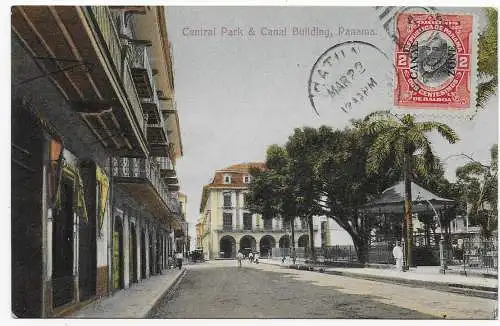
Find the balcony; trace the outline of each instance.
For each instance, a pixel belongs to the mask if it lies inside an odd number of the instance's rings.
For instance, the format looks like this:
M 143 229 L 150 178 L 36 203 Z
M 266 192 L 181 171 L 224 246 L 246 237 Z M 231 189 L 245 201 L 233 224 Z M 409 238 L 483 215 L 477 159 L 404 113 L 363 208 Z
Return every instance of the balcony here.
M 105 148 L 112 150 L 122 156 L 145 156 L 147 152 L 144 117 L 132 76 L 128 60 L 122 60 L 122 45 L 109 8 L 105 6 L 18 6 L 12 8 L 12 31 L 31 55 L 41 71 L 33 71 L 33 76 L 42 74 L 54 84 L 71 106 L 72 110 L 76 111 Z
M 142 134 L 144 135 L 146 126 L 144 116 L 140 102 L 138 93 L 134 83 L 129 61 L 122 60 L 122 47 L 120 39 L 118 35 L 117 27 L 114 23 L 110 10 L 104 6 L 91 6 L 87 12 L 91 23 L 96 27 L 97 33 L 96 37 L 102 37 L 107 50 L 110 56 L 111 62 L 117 75 L 121 77 L 122 85 L 128 105 L 132 113 L 132 118 L 137 123 Z M 127 130 L 124 125 L 122 132 Z M 120 129 L 119 125 L 115 128 Z M 102 129 L 95 128 L 97 131 Z M 123 118 L 119 120 L 121 122 Z
M 169 148 L 166 128 L 165 123 L 161 114 L 159 120 L 149 117 L 147 127 L 147 138 L 150 148 L 150 155 L 155 156 L 159 156 L 164 157 L 169 155 Z
M 150 56 L 149 52 L 150 47 L 146 45 L 137 44 L 133 43 L 135 41 L 131 39 L 130 44 L 130 61 L 132 74 L 134 82 L 138 91 L 138 95 L 142 98 L 148 98 L 153 96 L 155 92 L 153 85 L 154 81 L 152 68 L 150 62 Z
M 167 157 L 156 157 L 160 170 L 160 174 L 162 178 L 168 178 L 175 177 L 176 173 L 175 168 L 171 160 Z
M 121 187 L 140 202 L 145 204 L 147 210 L 157 217 L 164 217 L 167 215 L 174 215 L 178 221 L 180 218 L 180 206 L 174 195 L 168 191 L 168 187 L 160 177 L 159 168 L 155 163 L 145 158 L 115 158 L 113 160 L 113 174 L 114 182 Z
M 160 110 L 160 100 L 158 96 L 158 91 L 156 87 L 156 82 L 153 80 L 151 80 L 152 93 L 149 96 L 148 94 L 141 96 L 141 100 L 142 108 L 147 115 L 151 118 L 158 120 L 162 118 L 162 113 Z
M 148 116 L 156 120 L 158 120 L 162 117 L 162 113 L 160 111 L 160 105 L 155 83 L 154 80 L 152 84 L 153 90 L 153 94 L 150 96 L 141 96 L 141 103 L 145 114 L 148 114 Z

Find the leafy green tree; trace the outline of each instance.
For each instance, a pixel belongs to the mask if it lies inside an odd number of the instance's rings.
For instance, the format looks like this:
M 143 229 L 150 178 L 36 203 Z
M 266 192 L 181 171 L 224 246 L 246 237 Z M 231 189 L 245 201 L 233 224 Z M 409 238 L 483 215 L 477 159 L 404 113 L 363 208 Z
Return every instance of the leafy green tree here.
M 490 150 L 491 161 L 489 165 L 484 165 L 476 161 L 470 162 L 461 167 L 456 170 L 456 174 L 458 179 L 458 184 L 463 190 L 463 194 L 466 201 L 470 206 L 469 216 L 473 224 L 480 225 L 482 236 L 486 238 L 491 237 L 493 231 L 497 229 L 497 221 L 498 215 L 497 211 L 498 191 L 498 162 L 498 145 L 495 144 Z
M 411 183 L 415 173 L 425 175 L 434 168 L 435 159 L 430 142 L 426 136 L 428 132 L 435 130 L 450 143 L 456 143 L 459 138 L 451 128 L 445 124 L 433 121 L 417 122 L 412 115 L 406 114 L 400 118 L 387 111 L 376 111 L 366 116 L 362 123 L 357 124 L 369 135 L 374 135 L 375 139 L 369 151 L 366 166 L 368 174 L 380 171 L 389 159 L 395 167 L 402 169 L 405 188 L 405 216 L 407 235 L 407 263 L 412 264 L 413 232 L 412 220 Z
M 381 226 L 374 216 L 364 213 L 363 206 L 378 194 L 398 180 L 400 173 L 387 163 L 383 172 L 367 174 L 366 169 L 366 160 L 374 137 L 363 132 L 358 128 L 347 128 L 343 130 L 333 130 L 327 127 L 322 127 L 317 131 L 321 135 L 323 147 L 319 150 L 321 154 L 316 163 L 316 169 L 321 188 L 321 204 L 324 210 L 324 214 L 333 220 L 349 233 L 355 247 L 358 259 L 362 263 L 367 262 L 368 254 L 368 247 L 372 229 Z M 358 125 L 361 121 L 357 121 L 353 124 Z
M 478 70 L 480 77 L 485 80 L 478 85 L 478 96 L 477 103 L 479 107 L 484 107 L 487 101 L 496 91 L 498 83 L 497 38 L 497 22 L 498 16 L 496 8 L 485 8 L 488 23 L 485 29 L 480 35 L 479 39 Z
M 316 163 L 320 155 L 323 142 L 322 134 L 314 128 L 305 127 L 295 129 L 293 134 L 289 138 L 285 146 L 288 156 L 290 160 L 289 171 L 295 185 L 295 194 L 297 202 L 297 216 L 306 220 L 309 228 L 309 247 L 311 251 L 311 261 L 316 262 L 314 239 L 313 216 L 323 214 L 323 209 L 321 202 L 321 186 L 315 168 Z
M 252 176 L 247 195 L 245 201 L 248 209 L 253 212 L 261 214 L 264 219 L 271 219 L 276 216 L 280 217 L 284 224 L 291 224 L 292 251 L 295 249 L 295 236 L 294 221 L 297 214 L 297 201 L 295 195 L 295 185 L 289 171 L 290 162 L 286 150 L 278 145 L 272 145 L 267 149 L 266 156 L 266 169 L 261 169 L 253 168 L 249 171 Z

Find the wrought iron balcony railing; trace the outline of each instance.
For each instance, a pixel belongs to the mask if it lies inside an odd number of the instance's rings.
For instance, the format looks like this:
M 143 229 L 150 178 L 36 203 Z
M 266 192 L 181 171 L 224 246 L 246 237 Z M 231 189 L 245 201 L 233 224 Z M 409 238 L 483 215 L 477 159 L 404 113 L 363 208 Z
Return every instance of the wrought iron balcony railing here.
M 151 98 L 156 94 L 156 90 L 154 87 L 153 71 L 150 62 L 150 47 L 145 45 L 135 44 L 131 42 L 129 43 L 130 49 L 130 63 L 136 86 L 138 90 L 139 96 L 142 98 Z
M 146 158 L 132 158 L 122 157 L 118 158 L 116 156 L 113 160 L 113 177 L 137 179 L 149 182 L 150 185 L 155 189 L 159 196 L 167 206 L 172 213 L 180 214 L 180 206 L 176 196 L 167 190 L 167 186 L 164 182 L 160 175 L 158 165 Z
M 137 91 L 133 81 L 132 75 L 129 64 L 126 60 L 122 62 L 122 51 L 121 42 L 109 8 L 105 6 L 90 6 L 90 12 L 93 17 L 102 37 L 109 53 L 111 60 L 116 72 L 123 82 L 124 89 L 132 111 L 143 133 L 144 133 L 145 121 Z
M 157 157 L 155 158 L 158 163 L 160 170 L 173 170 L 174 168 L 173 164 L 169 157 Z

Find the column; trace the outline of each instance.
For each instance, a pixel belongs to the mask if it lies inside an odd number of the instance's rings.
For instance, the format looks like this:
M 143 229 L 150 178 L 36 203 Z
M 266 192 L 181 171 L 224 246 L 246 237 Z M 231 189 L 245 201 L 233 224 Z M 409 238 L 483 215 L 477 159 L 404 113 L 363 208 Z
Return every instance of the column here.
M 136 217 L 135 227 L 136 233 L 136 258 L 137 278 L 137 282 L 140 282 L 142 276 L 141 273 L 141 232 L 140 221 L 139 217 Z
M 151 272 L 152 270 L 152 275 L 156 275 L 157 274 L 157 270 L 156 266 L 157 262 L 157 250 L 156 241 L 157 235 L 156 226 L 154 225 L 153 224 L 151 228 L 152 242 L 152 253 L 153 257 L 151 257 L 150 268 Z
M 123 219 L 123 264 L 124 288 L 128 288 L 130 284 L 130 274 L 129 276 L 130 268 L 130 254 L 129 256 L 130 249 L 129 244 L 130 246 L 129 219 L 129 214 L 124 212 Z
M 150 273 L 150 269 L 149 244 L 149 227 L 145 222 L 144 226 L 145 238 L 145 244 L 146 248 L 144 248 L 145 252 L 146 268 L 145 267 L 146 274 L 146 278 L 149 278 Z

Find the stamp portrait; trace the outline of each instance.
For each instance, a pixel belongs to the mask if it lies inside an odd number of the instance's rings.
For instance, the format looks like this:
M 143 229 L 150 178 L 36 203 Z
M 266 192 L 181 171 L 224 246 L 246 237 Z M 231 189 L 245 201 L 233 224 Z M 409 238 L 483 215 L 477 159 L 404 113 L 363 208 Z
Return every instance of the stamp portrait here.
M 395 75 L 394 102 L 396 106 L 406 108 L 456 109 L 460 110 L 470 108 L 475 91 L 472 87 L 472 79 L 475 78 L 473 35 L 473 15 L 463 14 L 400 13 L 397 18 L 396 28 Z

